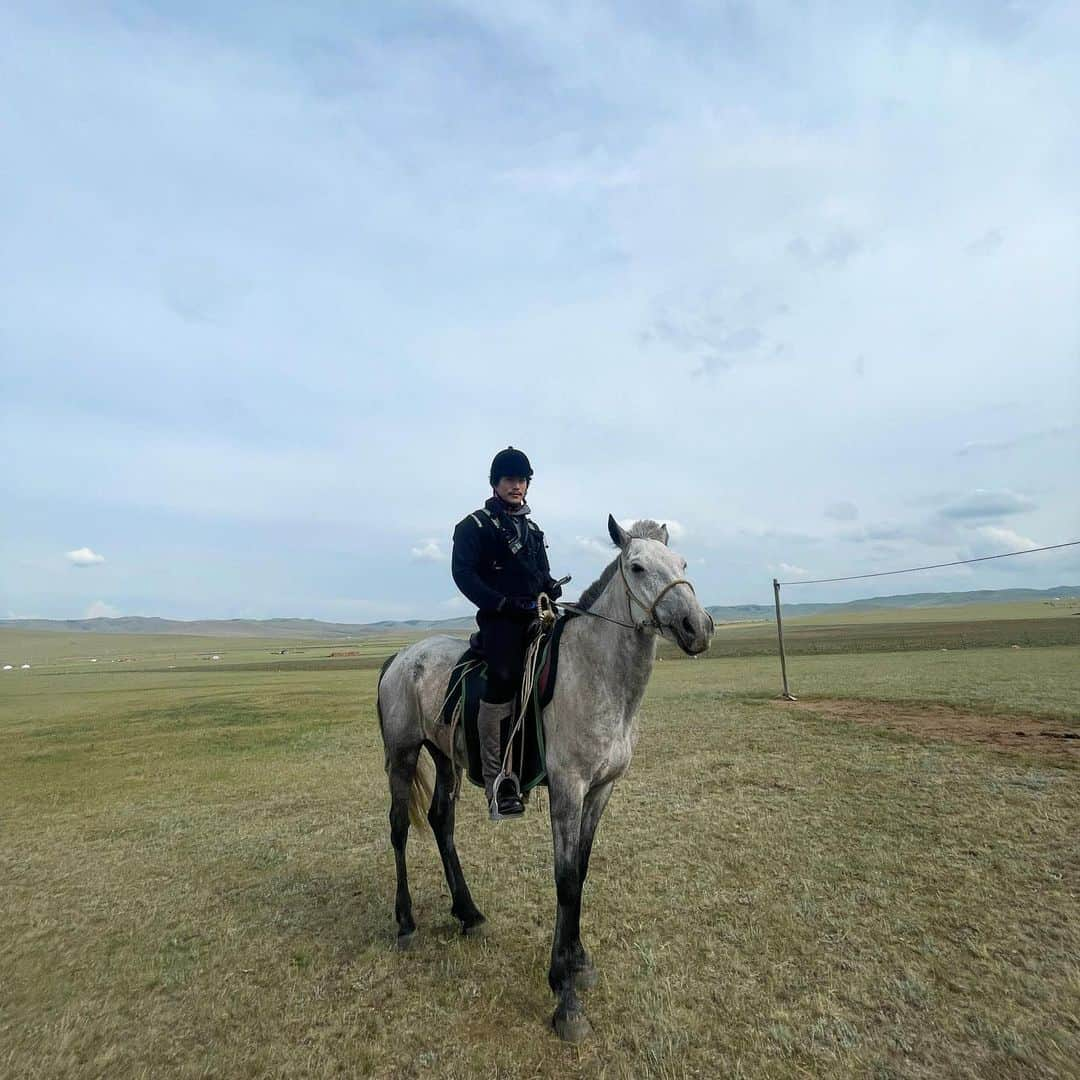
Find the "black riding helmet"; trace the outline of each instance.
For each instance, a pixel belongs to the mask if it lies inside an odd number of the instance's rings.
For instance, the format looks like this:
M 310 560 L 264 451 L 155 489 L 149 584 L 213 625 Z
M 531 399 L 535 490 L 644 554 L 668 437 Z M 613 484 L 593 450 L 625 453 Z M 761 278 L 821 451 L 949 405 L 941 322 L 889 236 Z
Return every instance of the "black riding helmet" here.
M 523 452 L 510 445 L 496 454 L 492 462 L 489 475 L 490 485 L 494 488 L 502 477 L 523 477 L 527 480 L 531 480 L 533 472 L 529 459 Z

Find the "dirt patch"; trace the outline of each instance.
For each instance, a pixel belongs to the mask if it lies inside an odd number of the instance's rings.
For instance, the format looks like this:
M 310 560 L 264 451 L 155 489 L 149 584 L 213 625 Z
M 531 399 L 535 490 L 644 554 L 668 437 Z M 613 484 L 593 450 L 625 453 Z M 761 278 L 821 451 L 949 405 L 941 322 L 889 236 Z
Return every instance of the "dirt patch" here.
M 1080 730 L 1074 722 L 1011 714 L 984 714 L 943 704 L 921 704 L 843 699 L 810 699 L 793 702 L 775 701 L 775 707 L 815 713 L 823 716 L 902 731 L 926 738 L 987 744 L 1003 750 L 1053 755 L 1080 763 Z

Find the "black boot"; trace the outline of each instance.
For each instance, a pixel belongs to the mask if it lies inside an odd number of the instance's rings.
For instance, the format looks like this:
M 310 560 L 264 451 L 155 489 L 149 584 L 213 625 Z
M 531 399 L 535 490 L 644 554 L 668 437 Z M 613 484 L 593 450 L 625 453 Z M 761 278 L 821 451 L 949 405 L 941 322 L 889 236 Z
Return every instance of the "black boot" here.
M 516 778 L 502 775 L 502 753 L 501 732 L 502 722 L 511 712 L 511 703 L 490 703 L 481 699 L 478 712 L 478 731 L 485 788 L 491 819 L 497 821 L 504 817 L 521 815 L 524 811 Z
M 489 809 L 492 820 L 498 820 L 505 817 L 521 816 L 524 812 L 524 805 L 520 792 L 517 778 L 513 774 L 500 776 L 497 782 L 494 800 L 489 803 Z

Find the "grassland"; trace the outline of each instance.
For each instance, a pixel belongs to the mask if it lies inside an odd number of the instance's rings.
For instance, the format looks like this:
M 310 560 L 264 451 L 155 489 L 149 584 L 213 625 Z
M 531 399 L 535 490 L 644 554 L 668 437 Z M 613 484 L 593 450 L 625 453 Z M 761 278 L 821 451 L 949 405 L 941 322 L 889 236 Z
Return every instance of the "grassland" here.
M 258 1076 L 961 1077 L 1074 1077 L 1080 1054 L 1080 772 L 1073 757 L 999 751 L 979 744 L 893 730 L 886 721 L 891 704 L 1040 719 L 1080 732 L 1080 649 L 1045 627 L 1015 650 L 1018 620 L 993 620 L 999 646 L 884 651 L 896 622 L 862 626 L 877 651 L 796 652 L 789 667 L 799 710 L 776 704 L 776 659 L 753 653 L 658 664 L 643 711 L 638 752 L 602 823 L 585 900 L 583 930 L 602 974 L 586 1001 L 596 1036 L 580 1048 L 561 1045 L 544 1028 L 551 1006 L 545 975 L 554 907 L 548 822 L 541 793 L 522 822 L 492 828 L 470 789 L 459 807 L 459 850 L 475 896 L 492 924 L 479 942 L 458 937 L 431 836 L 414 836 L 409 858 L 420 938 L 414 953 L 394 952 L 393 877 L 379 739 L 373 712 L 376 660 L 399 642 L 313 643 L 161 640 L 0 641 L 0 650 L 35 665 L 0 680 L 0 1075 L 24 1077 Z M 823 706 L 837 700 L 866 703 L 866 723 L 832 716 Z M 912 639 L 934 641 L 931 620 L 906 622 Z
M 790 655 L 855 653 L 978 648 L 1017 644 L 1023 646 L 1080 645 L 1080 618 L 1071 614 L 1080 605 L 1020 604 L 1004 605 L 979 605 L 926 609 L 905 609 L 837 615 L 833 614 L 784 620 L 785 651 Z M 774 655 L 776 648 L 776 628 L 773 622 L 720 624 L 709 655 L 716 656 Z M 666 649 L 663 655 L 676 658 L 674 649 Z
M 0 663 L 29 663 L 50 673 L 103 672 L 160 669 L 181 665 L 209 668 L 215 655 L 222 657 L 217 663 L 240 664 L 272 663 L 278 665 L 353 652 L 363 657 L 381 657 L 422 635 L 406 633 L 348 640 L 289 640 L 234 637 L 211 638 L 183 635 L 70 633 L 42 631 L 23 632 L 0 629 Z

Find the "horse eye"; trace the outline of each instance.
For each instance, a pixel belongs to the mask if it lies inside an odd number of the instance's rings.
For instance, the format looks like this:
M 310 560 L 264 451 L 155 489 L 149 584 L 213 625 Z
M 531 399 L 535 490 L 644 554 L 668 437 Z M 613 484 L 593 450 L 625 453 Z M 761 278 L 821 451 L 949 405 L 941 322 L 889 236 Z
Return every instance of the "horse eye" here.
M 632 571 L 636 573 L 644 572 L 644 567 L 639 564 L 635 563 L 631 565 Z

